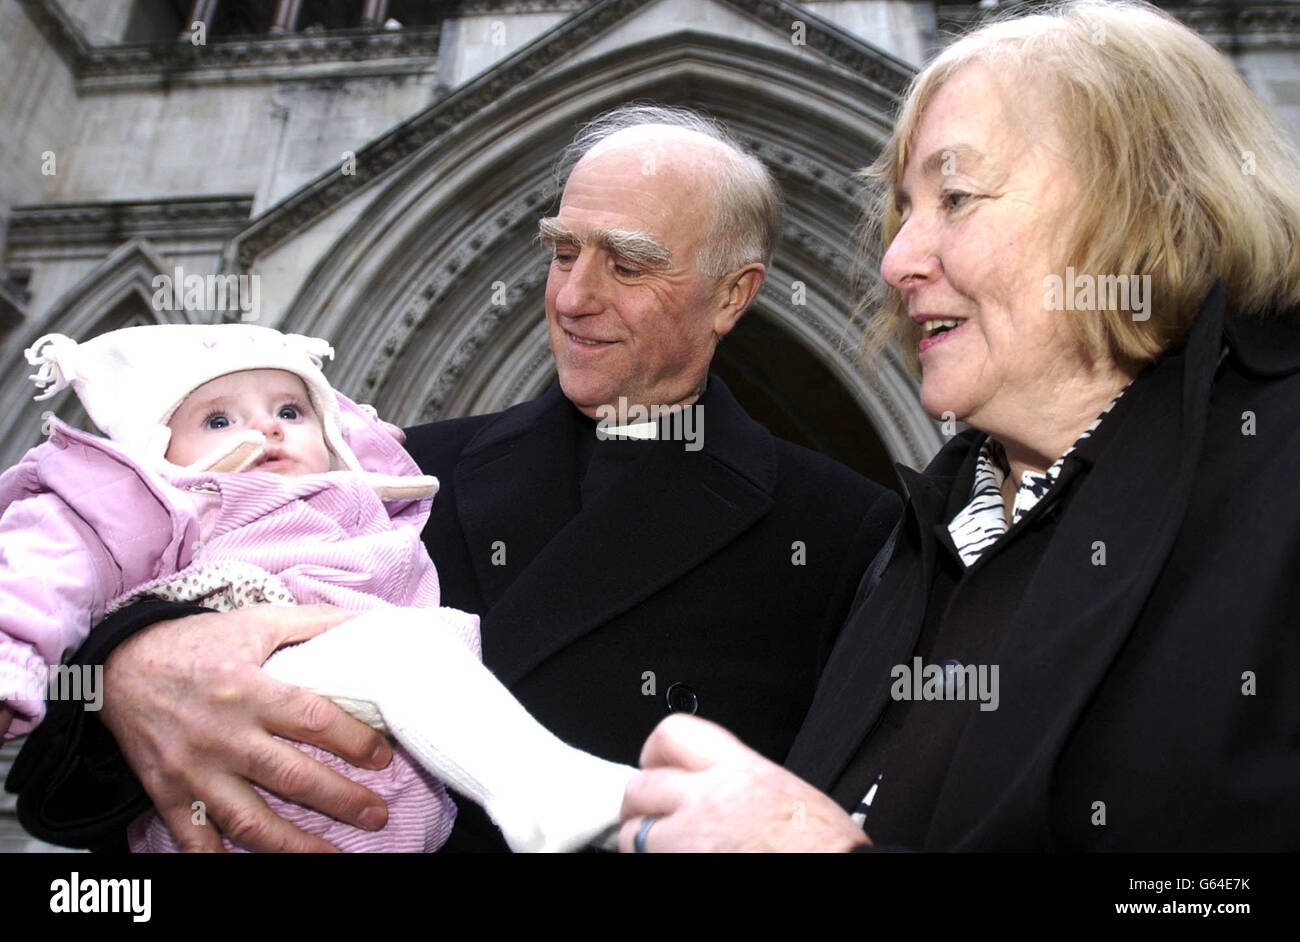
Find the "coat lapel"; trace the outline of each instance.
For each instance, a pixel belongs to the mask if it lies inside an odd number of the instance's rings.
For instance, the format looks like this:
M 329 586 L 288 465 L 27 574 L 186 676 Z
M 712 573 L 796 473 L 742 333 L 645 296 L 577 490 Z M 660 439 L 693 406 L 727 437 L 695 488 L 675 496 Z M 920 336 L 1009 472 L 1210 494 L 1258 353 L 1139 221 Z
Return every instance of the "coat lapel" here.
M 1171 549 L 1185 513 L 1204 438 L 1208 399 L 1223 339 L 1223 293 L 1220 285 L 1203 307 L 1184 350 L 1161 360 L 1125 394 L 1134 397 L 1107 435 L 1094 467 L 1083 479 L 1065 508 L 1044 558 L 1007 628 L 999 649 L 1000 701 L 997 710 L 974 712 L 957 747 L 931 825 L 926 847 L 999 849 L 1051 845 L 1045 795 L 1055 759 L 1078 716 L 1125 643 Z M 1105 565 L 1096 564 L 1099 544 L 1104 544 Z M 971 808 L 986 811 L 978 821 L 970 820 Z
M 465 448 L 455 468 L 457 509 L 485 606 L 490 610 L 501 598 L 519 573 L 578 512 L 579 502 L 572 407 L 556 382 L 538 399 L 510 410 L 478 433 Z
M 533 501 L 544 515 L 544 525 L 514 526 L 529 551 L 513 579 L 481 571 L 480 576 L 503 590 L 488 614 L 483 635 L 484 659 L 504 683 L 513 684 L 548 657 L 640 603 L 722 549 L 770 510 L 776 477 L 775 445 L 769 433 L 746 415 L 719 379 L 712 377 L 704 404 L 703 449 L 692 453 L 677 443 L 646 442 L 647 455 L 629 465 L 590 505 L 579 510 L 572 431 L 564 440 L 563 457 L 547 446 L 551 461 L 563 462 L 564 471 L 538 465 L 536 452 L 544 446 L 530 435 L 517 441 L 511 455 L 476 465 L 474 495 L 485 499 L 488 486 L 502 490 L 487 509 L 478 508 L 474 528 L 485 537 L 492 529 L 507 532 L 504 518 L 533 513 Z M 568 514 L 544 507 L 563 487 Z
M 972 446 L 970 436 L 964 436 L 940 452 L 924 475 L 901 464 L 895 466 L 909 495 L 898 540 L 920 554 L 921 566 L 887 566 L 880 586 L 871 594 L 857 599 L 821 679 L 813 703 L 785 763 L 788 768 L 816 786 L 828 789 L 838 779 L 871 729 L 875 726 L 889 702 L 890 672 L 894 665 L 908 662 L 919 639 L 936 562 L 937 544 L 928 532 L 943 513 L 950 489 Z

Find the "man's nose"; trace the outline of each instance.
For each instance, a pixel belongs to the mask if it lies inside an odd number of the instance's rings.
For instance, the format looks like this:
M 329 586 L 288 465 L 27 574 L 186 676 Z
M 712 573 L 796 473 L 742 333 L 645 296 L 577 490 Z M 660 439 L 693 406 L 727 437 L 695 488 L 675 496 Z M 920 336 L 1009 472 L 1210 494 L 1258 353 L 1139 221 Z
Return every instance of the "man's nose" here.
M 895 235 L 883 257 L 881 268 L 883 278 L 892 287 L 902 292 L 933 280 L 939 275 L 940 266 L 931 230 L 913 213 L 904 223 Z
M 555 297 L 556 312 L 562 316 L 575 317 L 599 313 L 603 308 L 602 290 L 603 278 L 599 255 L 589 249 L 580 252 L 568 271 L 557 272 L 555 276 L 561 279 L 561 285 Z

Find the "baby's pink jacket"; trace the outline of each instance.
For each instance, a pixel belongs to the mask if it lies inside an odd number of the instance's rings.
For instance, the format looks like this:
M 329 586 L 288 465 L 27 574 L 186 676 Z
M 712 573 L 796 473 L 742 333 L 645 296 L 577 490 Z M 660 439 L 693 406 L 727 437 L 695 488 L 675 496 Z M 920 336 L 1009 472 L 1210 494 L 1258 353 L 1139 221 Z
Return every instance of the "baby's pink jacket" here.
M 113 602 L 172 579 L 188 567 L 234 561 L 248 562 L 280 577 L 300 604 L 325 602 L 357 611 L 393 606 L 438 609 L 439 579 L 419 537 L 431 505 L 431 499 L 381 500 L 373 484 L 420 472 L 406 452 L 357 406 L 340 395 L 342 432 L 369 475 L 339 471 L 296 478 L 253 472 L 167 479 L 145 470 L 109 442 L 52 420 L 49 439 L 0 477 L 0 694 L 16 712 L 8 737 L 28 733 L 44 717 L 44 698 L 32 680 L 76 650 Z M 296 824 L 350 850 L 434 850 L 448 835 L 455 810 L 441 785 L 396 749 L 391 767 L 371 774 L 311 747 L 301 748 L 379 794 L 389 805 L 389 824 L 378 833 L 363 832 L 261 792 L 273 809 Z M 160 822 L 154 821 L 145 840 L 142 820 L 131 830 L 137 849 L 160 849 Z M 471 649 L 480 651 L 476 619 L 449 619 Z M 431 611 L 430 630 L 444 630 Z

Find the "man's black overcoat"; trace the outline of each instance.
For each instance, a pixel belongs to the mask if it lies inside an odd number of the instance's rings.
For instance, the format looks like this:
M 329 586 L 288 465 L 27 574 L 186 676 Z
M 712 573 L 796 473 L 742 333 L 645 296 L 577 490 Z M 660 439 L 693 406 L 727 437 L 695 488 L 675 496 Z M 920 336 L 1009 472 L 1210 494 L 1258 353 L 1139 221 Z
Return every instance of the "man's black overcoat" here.
M 425 472 L 439 477 L 441 486 L 424 536 L 439 572 L 445 605 L 480 614 L 484 662 L 540 721 L 566 741 L 609 759 L 636 764 L 643 741 L 672 704 L 722 724 L 776 762 L 783 760 L 811 700 L 818 676 L 863 574 L 897 519 L 901 503 L 893 493 L 823 456 L 777 439 L 745 413 L 721 381 L 711 376 L 703 410 L 703 447 L 696 452 L 668 442 L 645 443 L 648 455 L 629 464 L 589 506 L 581 506 L 573 407 L 555 384 L 539 398 L 496 414 L 449 420 L 408 430 L 407 448 Z M 481 813 L 462 799 L 457 831 L 447 849 L 481 849 L 491 844 Z

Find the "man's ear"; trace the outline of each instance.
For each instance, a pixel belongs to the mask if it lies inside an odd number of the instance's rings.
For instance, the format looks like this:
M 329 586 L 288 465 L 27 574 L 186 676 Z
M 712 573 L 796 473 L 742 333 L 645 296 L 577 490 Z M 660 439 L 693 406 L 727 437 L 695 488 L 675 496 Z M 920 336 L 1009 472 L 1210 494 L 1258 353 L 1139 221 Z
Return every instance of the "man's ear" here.
M 724 288 L 727 293 L 722 299 L 722 304 L 715 316 L 713 329 L 716 336 L 721 337 L 728 333 L 734 328 L 740 317 L 753 301 L 762 285 L 766 271 L 764 264 L 756 262 L 745 265 L 724 278 Z

